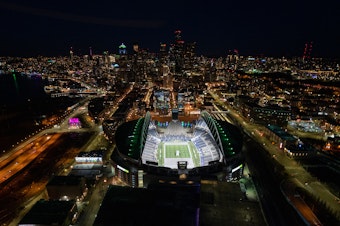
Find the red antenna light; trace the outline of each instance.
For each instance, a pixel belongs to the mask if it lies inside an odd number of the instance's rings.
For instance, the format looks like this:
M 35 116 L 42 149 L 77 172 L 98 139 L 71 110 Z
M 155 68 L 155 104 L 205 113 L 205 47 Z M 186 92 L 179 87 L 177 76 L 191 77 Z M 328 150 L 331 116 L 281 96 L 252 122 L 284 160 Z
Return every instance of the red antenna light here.
M 311 42 L 306 42 L 305 45 L 303 55 L 303 59 L 309 58 L 307 59 L 309 59 L 311 55 L 313 44 L 312 40 Z
M 312 57 L 311 56 L 312 49 L 313 45 L 313 42 L 310 42 L 308 52 L 308 58 Z

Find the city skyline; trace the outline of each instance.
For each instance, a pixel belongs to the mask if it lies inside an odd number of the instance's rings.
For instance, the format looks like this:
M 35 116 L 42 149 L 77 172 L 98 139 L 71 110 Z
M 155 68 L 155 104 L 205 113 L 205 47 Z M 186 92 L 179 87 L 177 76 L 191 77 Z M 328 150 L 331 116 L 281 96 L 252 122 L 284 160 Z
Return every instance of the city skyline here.
M 138 225 L 222 225 L 226 222 L 236 225 L 302 225 L 308 223 L 318 225 L 338 225 L 340 220 L 339 181 L 340 128 L 339 121 L 340 68 L 337 60 L 329 59 L 309 58 L 310 45 L 305 49 L 306 61 L 301 58 L 249 57 L 230 55 L 216 59 L 192 55 L 192 45 L 184 45 L 179 36 L 181 32 L 176 32 L 176 42 L 170 52 L 126 54 L 122 45 L 121 56 L 108 55 L 76 56 L 68 50 L 66 56 L 12 57 L 0 57 L 0 121 L 1 125 L 0 210 L 0 222 L 5 225 L 55 224 L 54 216 L 59 218 L 60 224 L 89 225 L 125 225 L 129 224 Z
M 312 57 L 339 58 L 339 32 L 336 28 L 339 23 L 339 16 L 337 3 L 311 3 L 306 1 L 296 2 L 273 3 L 267 0 L 255 3 L 250 1 L 236 2 L 212 2 L 208 4 L 197 4 L 192 1 L 186 2 L 173 1 L 169 4 L 160 4 L 154 1 L 144 2 L 136 1 L 102 2 L 74 1 L 70 2 L 60 1 L 53 3 L 41 1 L 29 2 L 17 0 L 13 1 L 1 1 L 0 6 L 3 33 L 0 48 L 0 56 L 34 56 L 41 55 L 50 56 L 67 55 L 71 46 L 76 54 L 88 54 L 90 46 L 94 54 L 101 54 L 106 50 L 112 53 L 118 53 L 118 46 L 123 42 L 131 52 L 133 43 L 138 43 L 140 48 L 148 49 L 152 52 L 158 52 L 160 43 L 174 43 L 174 30 L 182 30 L 183 41 L 197 43 L 196 53 L 200 55 L 213 56 L 225 56 L 229 50 L 238 49 L 241 55 L 285 56 L 290 57 L 303 55 L 305 43 L 313 42 Z

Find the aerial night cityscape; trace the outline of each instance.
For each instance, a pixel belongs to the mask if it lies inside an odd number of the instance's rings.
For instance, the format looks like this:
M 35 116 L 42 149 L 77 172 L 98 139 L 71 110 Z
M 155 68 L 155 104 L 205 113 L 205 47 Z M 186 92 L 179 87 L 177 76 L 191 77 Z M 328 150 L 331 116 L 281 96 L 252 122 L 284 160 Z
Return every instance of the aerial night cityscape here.
M 235 226 L 255 225 L 260 226 L 340 225 L 340 33 L 338 28 L 340 15 L 338 3 L 289 2 L 256 1 L 222 2 L 173 1 L 168 3 L 156 1 L 44 1 L 0 0 L 1 35 L 0 54 L 0 226 L 48 225 L 103 226 L 119 225 L 212 226 L 230 225 Z

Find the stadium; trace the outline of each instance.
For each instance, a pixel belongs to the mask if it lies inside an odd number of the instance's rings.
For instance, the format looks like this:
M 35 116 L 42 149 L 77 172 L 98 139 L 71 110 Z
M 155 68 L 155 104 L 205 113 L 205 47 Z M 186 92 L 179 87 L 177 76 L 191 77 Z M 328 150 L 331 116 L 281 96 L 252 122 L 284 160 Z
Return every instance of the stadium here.
M 207 111 L 202 111 L 200 115 L 196 116 L 188 117 L 175 116 L 158 118 L 147 112 L 144 118 L 123 123 L 117 129 L 115 135 L 116 148 L 111 157 L 117 176 L 127 183 L 134 187 L 140 187 L 145 186 L 143 181 L 146 177 L 151 175 L 158 178 L 188 178 L 195 177 L 208 178 L 215 177 L 216 179 L 229 181 L 237 179 L 243 174 L 242 139 L 242 134 L 235 126 L 223 121 L 216 120 Z

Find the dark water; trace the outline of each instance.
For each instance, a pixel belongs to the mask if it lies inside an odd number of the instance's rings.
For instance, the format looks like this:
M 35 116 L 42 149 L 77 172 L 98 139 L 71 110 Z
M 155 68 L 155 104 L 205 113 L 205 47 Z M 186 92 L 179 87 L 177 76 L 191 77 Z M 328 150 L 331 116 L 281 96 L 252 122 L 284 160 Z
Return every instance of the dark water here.
M 25 75 L 21 75 L 20 73 L 15 73 L 11 74 L 0 74 L 0 154 L 3 150 L 7 150 L 19 141 L 38 129 L 42 127 L 41 121 L 53 115 L 58 115 L 63 113 L 67 107 L 79 100 L 66 97 L 60 98 L 50 98 L 50 96 L 45 93 L 43 87 L 48 84 L 48 81 L 43 79 L 41 76 L 33 76 L 29 77 Z
M 48 97 L 44 92 L 43 88 L 45 81 L 43 81 L 42 77 L 38 76 L 27 77 L 26 75 L 22 75 L 19 73 L 15 73 L 11 74 L 0 74 L 0 104 L 5 105 L 12 106 L 25 104 L 29 100 L 35 101 L 45 99 Z

